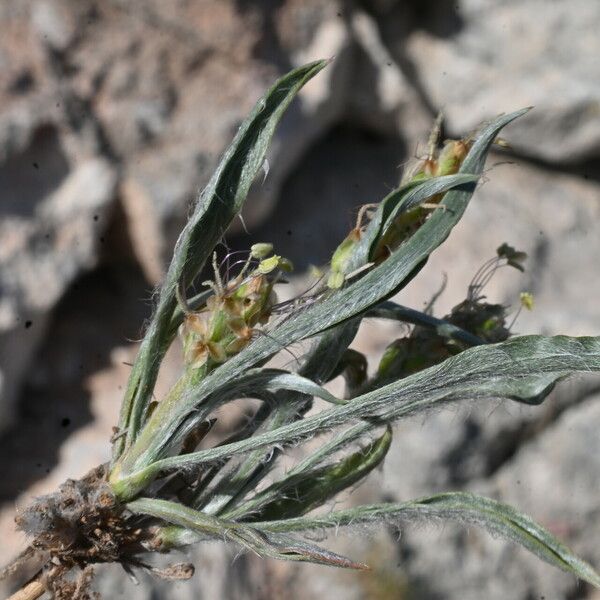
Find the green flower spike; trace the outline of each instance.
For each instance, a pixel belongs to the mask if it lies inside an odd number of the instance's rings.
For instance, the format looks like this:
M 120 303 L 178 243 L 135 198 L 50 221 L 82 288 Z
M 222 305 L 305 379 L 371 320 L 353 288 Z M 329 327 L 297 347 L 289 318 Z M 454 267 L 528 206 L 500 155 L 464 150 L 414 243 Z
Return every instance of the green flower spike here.
M 208 373 L 214 366 L 224 362 L 247 346 L 255 334 L 256 326 L 264 324 L 269 320 L 272 308 L 276 301 L 276 296 L 273 290 L 277 277 L 267 277 L 277 271 L 292 271 L 291 261 L 276 255 L 261 260 L 256 267 L 249 273 L 253 260 L 268 256 L 272 251 L 272 244 L 254 244 L 248 258 L 239 274 L 231 281 L 223 284 L 215 258 L 213 259 L 214 281 L 208 281 L 204 284 L 213 290 L 213 294 L 208 297 L 203 308 L 194 312 L 187 310 L 181 329 L 186 364 L 193 369 L 204 369 L 204 374 Z

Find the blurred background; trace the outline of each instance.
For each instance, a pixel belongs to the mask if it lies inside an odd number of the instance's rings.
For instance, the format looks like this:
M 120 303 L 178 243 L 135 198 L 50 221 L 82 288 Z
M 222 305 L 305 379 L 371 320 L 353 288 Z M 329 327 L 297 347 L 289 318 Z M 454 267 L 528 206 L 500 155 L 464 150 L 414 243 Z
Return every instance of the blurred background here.
M 280 125 L 268 159 L 268 173 L 256 183 L 242 217 L 227 235 L 232 247 L 244 248 L 256 241 L 270 241 L 298 267 L 287 294 L 303 290 L 309 264 L 323 264 L 353 224 L 358 206 L 377 200 L 398 184 L 405 164 L 423 152 L 436 112 L 445 111 L 445 137 L 465 136 L 488 118 L 529 105 L 536 108 L 503 132 L 512 149 L 491 155 L 487 174 L 461 224 L 398 301 L 420 309 L 448 281 L 435 307 L 439 317 L 464 298 L 473 274 L 503 241 L 529 253 L 526 273 L 502 271 L 485 290 L 489 300 L 517 306 L 521 290 L 535 294 L 535 310 L 521 313 L 513 328 L 516 333 L 600 334 L 598 258 L 600 254 L 600 3 L 596 0 L 137 0 L 2 0 L 0 7 L 0 475 L 0 563 L 6 563 L 25 543 L 12 522 L 17 506 L 106 460 L 122 392 L 156 288 L 191 204 L 251 106 L 278 75 L 311 59 L 336 57 L 328 68 L 305 88 Z M 511 502 L 537 519 L 595 565 L 600 566 L 600 379 L 580 377 L 565 382 L 540 408 L 528 409 L 507 403 L 467 404 L 399 424 L 385 467 L 341 501 L 348 504 L 405 499 L 444 490 L 475 490 Z M 408 526 L 329 539 L 323 543 L 373 565 L 372 572 L 358 574 L 256 559 L 214 543 L 191 551 L 198 570 L 190 582 L 166 585 L 141 576 L 136 587 L 118 567 L 99 568 L 98 587 L 107 598 L 152 599 L 337 599 L 600 599 L 592 590 L 508 544 L 472 528 Z M 375 359 L 402 328 L 371 322 L 361 332 L 356 345 Z M 176 348 L 166 363 L 157 398 L 177 374 L 180 359 Z M 221 428 L 236 416 L 223 414 Z

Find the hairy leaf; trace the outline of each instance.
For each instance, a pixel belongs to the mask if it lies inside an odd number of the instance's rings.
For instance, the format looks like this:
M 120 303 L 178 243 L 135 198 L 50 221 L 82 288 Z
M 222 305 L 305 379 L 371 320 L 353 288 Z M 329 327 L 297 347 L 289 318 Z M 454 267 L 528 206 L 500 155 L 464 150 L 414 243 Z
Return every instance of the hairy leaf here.
M 245 372 L 249 368 L 290 344 L 323 331 L 358 315 L 386 298 L 397 289 L 413 272 L 447 237 L 464 212 L 473 193 L 474 184 L 447 192 L 441 204 L 448 210 L 436 210 L 419 229 L 386 260 L 368 272 L 357 281 L 294 313 L 265 336 L 260 336 L 243 351 L 196 385 L 191 387 L 180 397 L 160 404 L 134 446 L 128 452 L 113 479 L 122 479 L 132 472 L 140 470 L 157 460 L 164 451 L 179 423 L 211 393 L 222 388 Z M 489 148 L 501 128 L 526 112 L 522 110 L 499 118 L 484 128 L 473 145 L 461 168 L 461 174 L 481 174 Z M 126 492 L 121 485 L 121 493 L 132 494 L 137 492 L 132 488 Z
M 244 514 L 249 515 L 251 521 L 270 520 L 294 517 L 308 512 L 320 506 L 340 492 L 358 482 L 365 477 L 382 462 L 389 449 L 392 438 L 391 430 L 388 426 L 387 432 L 367 446 L 335 463 L 310 471 L 299 473 L 290 473 L 282 480 L 278 481 L 238 508 L 230 517 L 243 518 Z
M 357 563 L 337 554 L 322 549 L 315 545 L 280 534 L 269 534 L 258 530 L 251 526 L 216 518 L 174 502 L 158 499 L 140 498 L 127 504 L 127 509 L 136 514 L 148 515 L 178 526 L 192 533 L 192 540 L 197 541 L 198 534 L 204 539 L 227 540 L 255 553 L 261 557 L 281 560 L 306 562 L 343 568 L 364 569 L 365 565 Z M 166 542 L 166 546 L 171 548 L 172 543 Z
M 150 398 L 160 363 L 174 336 L 172 321 L 177 307 L 176 290 L 181 282 L 189 285 L 221 239 L 230 223 L 241 209 L 254 178 L 262 166 L 269 142 L 283 113 L 304 84 L 326 66 L 327 61 L 318 61 L 295 69 L 279 79 L 257 104 L 249 116 L 243 123 L 208 184 L 200 194 L 193 214 L 177 240 L 173 257 L 160 293 L 158 304 L 145 336 L 129 380 L 120 416 L 119 428 L 127 434 L 117 441 L 114 448 L 114 460 L 137 437 L 143 412 Z
M 226 394 L 219 396 L 218 403 L 222 404 L 234 398 L 245 397 L 261 397 L 256 395 L 266 392 L 273 394 L 284 390 L 322 399 L 331 404 L 342 404 L 346 402 L 338 398 L 313 381 L 301 375 L 280 369 L 260 368 L 262 369 L 251 369 L 227 388 Z
M 180 456 L 162 459 L 150 467 L 150 471 L 171 468 L 176 468 L 217 460 L 270 444 L 285 444 L 313 436 L 357 419 L 374 417 L 389 422 L 451 402 L 467 399 L 506 398 L 534 404 L 541 402 L 557 380 L 577 372 L 600 371 L 600 337 L 524 336 L 496 344 L 474 347 L 446 360 L 440 364 L 352 399 L 344 405 L 326 410 L 297 422 L 237 443 Z
M 254 522 L 253 526 L 265 532 L 284 532 L 313 531 L 321 529 L 363 525 L 379 522 L 395 523 L 410 522 L 421 519 L 449 519 L 477 525 L 491 532 L 509 539 L 523 546 L 543 560 L 600 588 L 600 576 L 589 564 L 575 556 L 572 552 L 550 533 L 531 519 L 510 506 L 494 500 L 465 492 L 439 494 L 398 504 L 382 504 L 359 507 L 315 517 L 304 517 L 274 521 Z

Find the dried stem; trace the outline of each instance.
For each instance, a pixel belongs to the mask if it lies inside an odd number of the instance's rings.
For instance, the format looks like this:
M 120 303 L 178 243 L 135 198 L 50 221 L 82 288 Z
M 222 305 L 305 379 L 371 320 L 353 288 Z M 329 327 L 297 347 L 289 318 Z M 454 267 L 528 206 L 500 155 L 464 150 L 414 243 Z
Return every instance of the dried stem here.
M 45 593 L 46 589 L 40 581 L 36 579 L 32 581 L 16 592 L 6 600 L 35 600 L 40 597 Z

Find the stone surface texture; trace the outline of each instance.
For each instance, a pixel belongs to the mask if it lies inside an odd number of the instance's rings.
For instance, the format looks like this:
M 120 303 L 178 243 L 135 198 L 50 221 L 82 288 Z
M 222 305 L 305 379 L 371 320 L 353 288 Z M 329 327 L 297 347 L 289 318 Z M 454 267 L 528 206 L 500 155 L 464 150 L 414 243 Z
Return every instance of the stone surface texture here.
M 503 133 L 512 149 L 495 151 L 470 208 L 447 242 L 397 300 L 419 309 L 448 281 L 434 308 L 440 316 L 464 298 L 474 273 L 503 241 L 529 253 L 526 272 L 501 269 L 484 291 L 490 300 L 517 307 L 521 290 L 535 294 L 535 310 L 518 314 L 513 330 L 518 333 L 599 335 L 600 177 L 600 4 L 595 0 L 405 0 L 5 0 L 0 3 L 0 468 L 0 564 L 8 561 L 26 541 L 13 529 L 15 507 L 108 459 L 108 443 L 140 335 L 174 243 L 195 198 L 251 106 L 278 75 L 310 59 L 335 57 L 329 67 L 304 89 L 281 123 L 261 176 L 227 238 L 233 249 L 244 249 L 256 241 L 270 241 L 295 263 L 297 273 L 280 296 L 285 299 L 306 289 L 309 266 L 326 264 L 332 249 L 352 227 L 358 206 L 378 200 L 399 182 L 405 162 L 422 153 L 435 115 L 444 110 L 446 136 L 466 135 L 486 119 L 527 105 L 536 107 Z M 360 487 L 341 496 L 342 504 L 400 500 L 445 490 L 475 490 L 514 504 L 538 520 L 599 567 L 600 379 L 589 376 L 565 381 L 542 406 L 534 408 L 499 402 L 467 403 L 399 423 L 387 462 Z M 189 550 L 198 570 L 192 581 L 166 585 L 142 575 L 137 586 L 117 566 L 98 568 L 97 586 L 106 598 L 263 600 L 328 598 L 350 600 L 600 599 L 600 595 L 507 542 L 456 524 L 406 525 L 329 537 L 324 544 L 374 566 L 367 575 L 261 560 L 216 543 Z M 386 344 L 406 331 L 398 324 L 367 322 L 355 341 L 374 366 Z M 162 398 L 177 375 L 181 357 L 177 347 L 169 354 L 155 395 Z M 223 433 L 237 415 L 222 414 L 216 433 Z

